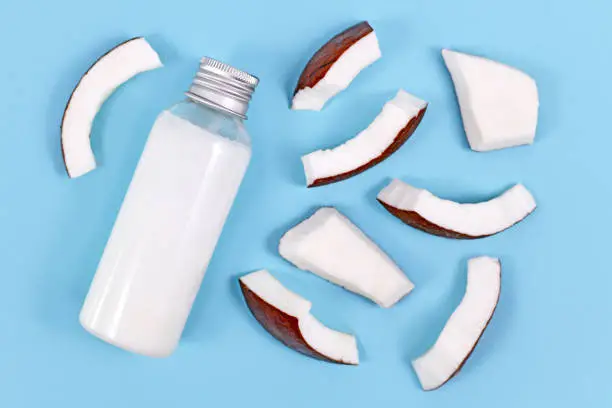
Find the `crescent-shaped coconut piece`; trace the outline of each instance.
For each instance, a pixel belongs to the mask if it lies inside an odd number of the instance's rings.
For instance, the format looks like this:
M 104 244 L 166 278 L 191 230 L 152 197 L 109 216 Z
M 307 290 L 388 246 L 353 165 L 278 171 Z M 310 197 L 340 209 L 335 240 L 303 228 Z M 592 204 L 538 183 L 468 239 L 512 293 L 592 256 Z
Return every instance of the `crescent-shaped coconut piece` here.
M 423 355 L 412 361 L 413 367 L 424 390 L 428 391 L 438 389 L 458 373 L 472 353 L 492 318 L 499 300 L 501 289 L 501 266 L 498 259 L 487 257 L 479 257 L 468 260 L 468 272 L 466 292 L 460 304 L 453 313 L 447 322 L 434 345 Z
M 459 103 L 465 131 L 471 148 L 476 151 L 486 151 L 533 143 L 535 136 L 538 119 L 539 101 L 537 86 L 535 80 L 523 72 L 513 67 L 488 59 L 445 49 L 441 54 L 452 77 Z
M 408 225 L 434 235 L 457 239 L 473 239 L 482 238 L 499 233 L 511 227 L 524 219 L 536 209 L 536 203 L 534 197 L 522 184 L 517 184 L 499 196 L 488 201 L 477 203 L 460 203 L 440 198 L 426 190 L 414 187 L 398 179 L 394 180 L 380 192 L 377 199 L 388 211 Z
M 379 247 L 345 216 L 333 207 L 322 207 L 310 217 L 288 231 L 280 240 L 279 251 L 281 256 L 301 269 L 309 271 L 320 277 L 371 300 L 381 306 L 387 308 L 392 306 L 410 292 L 415 287 L 398 266 Z
M 354 336 L 333 330 L 325 326 L 310 313 L 312 303 L 284 287 L 279 281 L 266 270 L 262 270 L 247 275 L 240 278 L 240 286 L 246 302 L 253 315 L 264 328 L 273 336 L 287 346 L 305 355 L 321 360 L 340 364 L 355 365 L 359 363 L 357 343 Z
M 420 123 L 426 111 L 428 103 L 410 94 L 403 90 L 399 90 L 396 96 L 384 105 L 382 111 L 367 128 L 345 143 L 332 149 L 316 151 L 302 157 L 302 160 L 308 187 L 320 186 L 344 180 L 356 175 L 380 163 L 400 148 L 412 135 Z
M 118 45 L 99 58 L 89 69 L 81 79 L 72 93 L 64 112 L 61 128 L 61 146 L 66 169 L 69 177 L 74 178 L 84 175 L 96 168 L 96 161 L 91 147 L 90 136 L 93 122 L 98 112 L 107 98 L 121 85 L 139 73 L 159 68 L 162 64 L 158 55 L 144 38 L 137 37 Z
M 309 61 L 301 74 L 294 92 L 292 103 L 292 110 L 309 110 L 320 111 L 328 100 L 346 88 L 361 71 L 381 57 L 381 53 L 376 35 L 369 23 L 364 21 L 349 28 L 335 36 L 319 49 Z

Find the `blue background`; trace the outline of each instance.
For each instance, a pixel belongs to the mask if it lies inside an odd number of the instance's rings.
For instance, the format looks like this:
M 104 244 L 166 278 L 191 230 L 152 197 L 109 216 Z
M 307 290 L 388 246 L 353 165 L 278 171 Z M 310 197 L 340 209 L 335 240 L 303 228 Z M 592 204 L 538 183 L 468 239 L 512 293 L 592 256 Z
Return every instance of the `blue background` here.
M 24 1 L 0 4 L 0 153 L 0 407 L 8 407 L 376 407 L 611 407 L 612 311 L 609 232 L 612 227 L 610 164 L 611 33 L 609 1 L 541 1 L 437 0 L 387 1 L 219 2 L 187 0 Z M 179 349 L 170 359 L 158 360 L 132 355 L 105 344 L 82 331 L 76 318 L 156 114 L 181 99 L 202 55 L 212 55 L 258 75 L 262 79 L 252 104 L 248 125 L 254 141 L 254 158 L 195 305 Z M 417 286 L 413 293 L 388 311 L 285 263 L 275 250 L 282 232 L 320 205 L 336 205 L 393 257 Z M 521 68 L 537 79 L 542 103 L 536 145 L 488 153 L 473 153 L 467 146 L 451 82 L 439 53 L 443 47 L 484 55 Z M 538 199 L 539 209 L 523 223 L 499 236 L 472 242 L 459 242 L 433 237 L 407 227 L 386 213 L 375 201 L 376 193 L 393 177 L 399 177 L 452 199 L 476 201 L 494 196 L 516 182 L 524 182 Z M 100 168 L 81 179 L 69 180 L 63 170 L 59 141 L 59 126 L 64 106 L 79 77 L 96 58 L 118 42 L 144 34 L 161 54 L 167 68 L 139 76 L 110 97 L 94 124 L 93 143 Z M 251 317 L 240 295 L 236 279 L 240 274 L 267 267 L 288 286 L 314 302 L 314 312 L 326 325 L 358 334 L 362 363 L 359 367 L 334 366 L 303 357 L 273 340 Z M 423 393 L 408 362 L 428 348 L 463 295 L 466 259 L 481 254 L 501 257 L 504 267 L 501 303 L 489 329 L 462 373 L 438 392 Z M 340 184 L 309 190 L 304 185 L 300 155 L 340 143 L 365 127 L 400 86 L 431 103 L 419 130 L 401 150 L 372 170 Z M 359 20 L 368 19 L 377 31 L 384 56 L 320 113 L 289 111 L 287 98 L 308 58 L 329 37 Z

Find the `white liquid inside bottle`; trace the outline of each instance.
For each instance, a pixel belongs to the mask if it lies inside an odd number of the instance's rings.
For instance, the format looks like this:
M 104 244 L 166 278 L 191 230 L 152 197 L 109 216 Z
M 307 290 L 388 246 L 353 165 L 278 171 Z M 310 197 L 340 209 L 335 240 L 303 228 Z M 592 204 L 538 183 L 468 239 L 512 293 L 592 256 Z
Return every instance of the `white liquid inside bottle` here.
M 84 328 L 99 338 L 124 349 L 149 356 L 162 357 L 170 355 L 177 346 L 197 293 L 229 212 L 249 163 L 251 153 L 248 137 L 240 119 L 191 101 L 162 113 L 155 122 L 127 193 L 80 315 L 80 321 Z

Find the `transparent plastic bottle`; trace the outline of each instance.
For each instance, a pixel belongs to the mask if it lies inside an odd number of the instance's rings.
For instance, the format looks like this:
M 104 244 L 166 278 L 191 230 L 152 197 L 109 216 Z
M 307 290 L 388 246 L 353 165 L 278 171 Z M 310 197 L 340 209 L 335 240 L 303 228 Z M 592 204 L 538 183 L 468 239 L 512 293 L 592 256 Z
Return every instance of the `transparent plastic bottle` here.
M 116 221 L 80 315 L 80 322 L 87 331 L 107 342 L 132 352 L 157 357 L 168 356 L 175 350 L 224 224 L 248 165 L 251 154 L 250 139 L 243 123 L 250 98 L 259 81 L 256 77 L 210 58 L 204 58 L 185 101 L 161 113 L 155 122 Z

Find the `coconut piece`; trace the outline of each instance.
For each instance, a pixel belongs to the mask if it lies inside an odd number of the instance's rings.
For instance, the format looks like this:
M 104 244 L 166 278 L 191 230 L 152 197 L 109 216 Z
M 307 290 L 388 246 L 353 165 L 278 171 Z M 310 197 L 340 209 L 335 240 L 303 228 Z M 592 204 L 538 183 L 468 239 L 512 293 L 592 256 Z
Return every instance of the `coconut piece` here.
M 442 55 L 453 80 L 460 107 L 466 134 L 471 148 L 476 151 L 486 151 L 533 143 L 537 127 L 539 103 L 537 86 L 535 80 L 520 70 L 492 60 L 445 49 Z
M 347 179 L 364 171 L 383 161 L 402 146 L 414 132 L 419 125 L 425 113 L 428 103 L 402 90 L 399 90 L 396 96 L 384 105 L 382 111 L 367 128 L 345 143 L 330 150 L 319 150 L 302 157 L 308 187 L 320 186 Z
M 312 216 L 287 232 L 280 240 L 279 251 L 281 256 L 301 269 L 309 271 L 348 290 L 363 296 L 386 308 L 390 307 L 410 292 L 414 285 L 391 259 L 354 224 L 334 208 L 324 207 L 315 212 Z
M 281 283 L 266 270 L 262 270 L 247 275 L 240 278 L 240 286 L 248 307 L 260 324 L 273 336 L 287 346 L 305 355 L 321 360 L 340 364 L 355 365 L 359 364 L 357 343 L 354 336 L 330 329 L 317 320 L 310 312 L 312 303 L 284 287 Z
M 438 389 L 458 373 L 474 350 L 491 319 L 496 309 L 499 300 L 501 288 L 501 266 L 498 259 L 487 257 L 479 257 L 468 260 L 468 268 L 467 287 L 464 297 L 447 322 L 434 345 L 424 354 L 412 362 L 413 367 L 424 390 L 428 391 Z
M 486 237 L 503 231 L 521 221 L 535 210 L 536 204 L 534 197 L 523 185 L 517 184 L 499 196 L 488 201 L 472 204 L 464 204 L 439 198 L 426 190 L 414 187 L 405 183 L 401 180 L 395 179 L 379 193 L 378 200 L 389 212 L 407 224 L 413 227 L 437 236 L 459 239 L 473 239 Z
M 93 122 L 97 113 L 107 98 L 121 85 L 136 75 L 162 66 L 159 56 L 144 38 L 137 37 L 120 44 L 106 53 L 93 64 L 81 79 L 74 90 L 65 109 L 61 127 L 61 138 L 62 152 L 68 176 L 74 178 L 85 174 L 96 168 L 95 158 L 91 148 L 90 137 Z
M 346 88 L 361 71 L 381 57 L 381 53 L 376 35 L 369 23 L 364 21 L 349 28 L 334 37 L 319 49 L 310 60 L 302 72 L 295 90 L 292 103 L 292 110 L 309 110 L 320 111 L 328 100 Z

